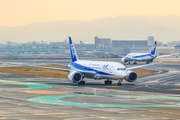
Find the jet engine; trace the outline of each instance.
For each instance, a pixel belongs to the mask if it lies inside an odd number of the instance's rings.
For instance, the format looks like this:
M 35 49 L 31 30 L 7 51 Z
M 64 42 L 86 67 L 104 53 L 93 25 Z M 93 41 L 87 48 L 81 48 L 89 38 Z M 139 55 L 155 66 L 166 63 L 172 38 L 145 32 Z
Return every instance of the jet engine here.
M 83 75 L 79 72 L 75 71 L 74 71 L 70 72 L 70 74 L 68 75 L 68 79 L 72 82 L 74 83 L 78 83 L 82 81 L 83 79 Z
M 122 57 L 121 62 L 126 63 L 128 60 L 127 61 L 124 57 L 123 59 Z
M 137 74 L 133 71 L 128 71 L 127 75 L 125 79 L 126 81 L 131 82 L 135 82 L 136 78 L 137 78 Z

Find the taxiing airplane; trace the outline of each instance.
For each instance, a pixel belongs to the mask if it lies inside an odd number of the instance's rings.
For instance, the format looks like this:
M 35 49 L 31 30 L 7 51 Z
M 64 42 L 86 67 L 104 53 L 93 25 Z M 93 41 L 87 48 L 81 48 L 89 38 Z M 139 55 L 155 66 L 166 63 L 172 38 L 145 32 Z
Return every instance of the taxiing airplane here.
M 154 45 L 150 53 L 130 53 L 126 55 L 126 56 L 121 59 L 121 62 L 124 63 L 128 62 L 130 65 L 130 61 L 134 61 L 133 65 L 134 64 L 137 64 L 137 62 L 141 62 L 146 61 L 146 64 L 149 64 L 151 61 L 152 63 L 155 58 L 166 57 L 175 55 L 175 56 L 179 54 L 162 55 L 158 56 L 156 56 L 156 49 L 157 41 L 155 41 Z
M 91 61 L 79 60 L 74 46 L 71 40 L 71 37 L 69 37 L 69 43 L 70 47 L 71 59 L 72 62 L 68 65 L 70 68 L 71 69 L 52 68 L 50 67 L 34 66 L 30 65 L 28 66 L 34 67 L 38 67 L 42 68 L 58 70 L 63 71 L 67 71 L 68 73 L 68 78 L 71 82 L 76 83 L 77 83 L 80 85 L 84 85 L 85 83 L 84 78 L 92 78 L 96 80 L 101 79 L 106 79 L 105 84 L 110 85 L 108 84 L 112 84 L 112 80 L 119 80 L 118 85 L 121 85 L 122 80 L 124 79 L 129 82 L 133 82 L 136 80 L 137 76 L 137 74 L 133 71 L 130 70 L 133 69 L 142 67 L 147 66 L 149 65 L 144 65 L 127 68 L 122 64 L 117 62 L 113 62 L 97 61 Z M 159 63 L 154 63 L 152 64 L 148 64 L 151 65 L 157 64 Z

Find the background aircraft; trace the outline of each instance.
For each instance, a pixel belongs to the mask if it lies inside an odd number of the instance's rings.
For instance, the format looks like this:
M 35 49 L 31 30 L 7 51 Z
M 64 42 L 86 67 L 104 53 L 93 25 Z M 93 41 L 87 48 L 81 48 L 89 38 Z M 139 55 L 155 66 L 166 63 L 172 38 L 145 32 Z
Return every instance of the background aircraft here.
M 150 53 L 130 53 L 126 55 L 126 56 L 121 59 L 121 62 L 124 63 L 128 62 L 130 65 L 130 61 L 134 61 L 133 65 L 134 64 L 138 64 L 136 63 L 139 62 L 146 61 L 146 64 L 150 64 L 148 63 L 153 62 L 153 59 L 162 57 L 166 57 L 176 55 L 177 55 L 180 53 L 176 54 L 164 55 L 156 56 L 156 49 L 157 41 L 155 41 L 154 45 Z
M 68 74 L 68 78 L 71 82 L 76 83 L 77 83 L 80 85 L 84 85 L 85 83 L 86 82 L 82 80 L 86 77 L 87 78 L 92 78 L 97 80 L 100 79 L 106 79 L 105 84 L 112 84 L 112 81 L 110 80 L 119 80 L 118 85 L 121 85 L 122 80 L 124 79 L 129 82 L 133 82 L 136 80 L 137 76 L 137 74 L 133 71 L 130 70 L 133 69 L 142 67 L 147 66 L 149 66 L 148 65 L 144 65 L 133 67 L 127 68 L 122 64 L 117 62 L 113 62 L 95 61 L 91 61 L 79 60 L 74 46 L 71 40 L 71 37 L 69 37 L 69 43 L 70 47 L 71 59 L 72 62 L 68 65 L 70 68 L 71 69 L 52 68 L 50 67 L 34 66 L 30 65 L 28 66 L 34 67 L 38 67 L 42 68 L 58 70 L 62 71 L 66 71 L 70 74 Z M 154 65 L 152 64 L 148 64 L 150 65 Z M 158 63 L 153 63 L 156 64 Z

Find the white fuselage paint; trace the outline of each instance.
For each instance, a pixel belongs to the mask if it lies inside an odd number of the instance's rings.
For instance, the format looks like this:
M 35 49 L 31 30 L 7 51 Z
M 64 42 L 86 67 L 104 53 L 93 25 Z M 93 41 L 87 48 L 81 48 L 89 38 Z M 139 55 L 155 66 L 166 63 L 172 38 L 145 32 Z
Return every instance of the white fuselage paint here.
M 126 55 L 125 59 L 129 61 L 148 61 L 151 60 L 155 58 L 155 55 L 153 56 L 150 53 L 130 53 Z M 143 57 L 137 57 L 137 56 L 143 56 Z M 136 58 L 137 57 L 137 58 Z
M 112 62 L 98 61 L 89 61 L 80 60 L 73 62 L 76 63 L 80 65 L 84 66 L 88 68 L 90 68 L 96 71 L 97 70 L 96 74 L 94 75 L 86 76 L 87 78 L 104 79 L 112 79 L 116 80 L 123 79 L 127 76 L 127 71 L 124 65 L 120 63 L 116 62 Z M 74 71 L 80 71 L 80 69 L 76 68 L 77 67 L 71 66 L 69 63 L 69 67 L 71 67 L 71 70 Z M 82 68 L 81 70 L 84 71 L 85 71 L 87 70 Z

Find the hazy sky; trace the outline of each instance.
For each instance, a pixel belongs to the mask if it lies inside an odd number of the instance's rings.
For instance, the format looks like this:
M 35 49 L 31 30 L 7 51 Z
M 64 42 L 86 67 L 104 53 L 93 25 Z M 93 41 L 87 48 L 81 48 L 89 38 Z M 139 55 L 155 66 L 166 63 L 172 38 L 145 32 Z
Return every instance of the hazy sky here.
M 0 0 L 0 26 L 11 26 L 9 27 L 20 26 L 25 25 L 34 22 L 39 22 L 37 21 L 44 22 L 50 21 L 71 20 L 86 20 L 90 21 L 90 20 L 110 17 L 114 17 L 128 15 L 134 16 L 141 15 L 154 16 L 161 15 L 165 16 L 170 15 L 175 15 L 180 16 L 180 0 Z

